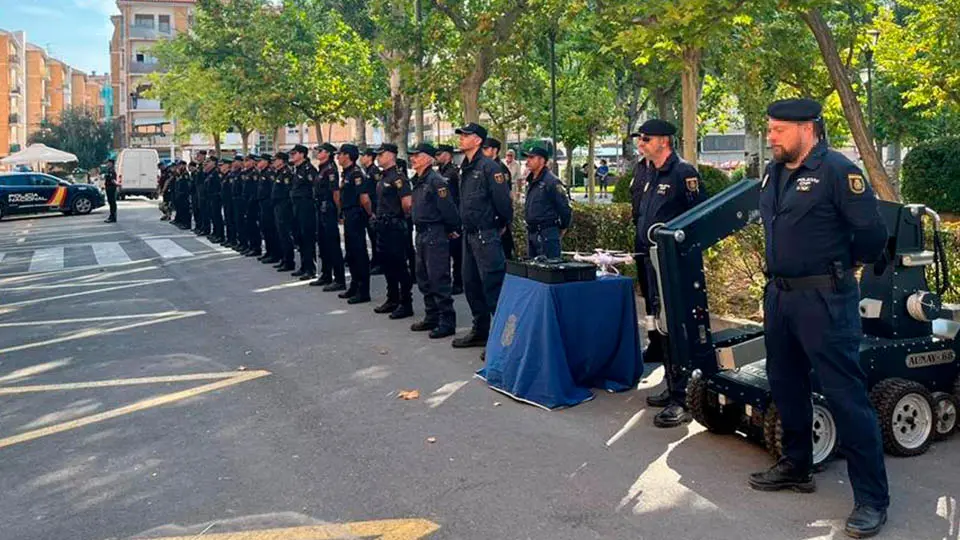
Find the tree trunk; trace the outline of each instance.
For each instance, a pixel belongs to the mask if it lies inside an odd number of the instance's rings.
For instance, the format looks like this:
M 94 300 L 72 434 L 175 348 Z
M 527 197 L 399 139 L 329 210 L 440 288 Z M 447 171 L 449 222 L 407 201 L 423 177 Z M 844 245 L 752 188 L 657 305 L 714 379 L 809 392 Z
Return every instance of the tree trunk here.
M 317 139 L 316 143 L 321 144 L 325 141 L 322 132 L 322 121 L 317 118 L 311 118 L 316 132 Z
M 276 153 L 280 151 L 280 132 L 283 127 L 278 127 L 273 129 L 273 144 L 272 153 Z
M 364 116 L 358 116 L 354 118 L 355 126 L 354 142 L 361 150 L 366 149 L 366 122 Z
M 888 154 L 892 161 L 891 172 L 891 182 L 899 200 L 900 192 L 900 174 L 902 162 L 902 147 L 900 139 L 896 138 L 890 142 L 888 149 Z
M 697 162 L 697 119 L 699 99 L 699 86 L 700 64 L 702 52 L 699 47 L 684 47 L 682 52 L 683 60 L 683 68 L 681 76 L 683 155 L 684 159 L 695 166 Z
M 760 162 L 760 139 L 758 135 L 757 128 L 748 118 L 745 122 L 745 145 L 744 160 L 746 171 L 745 178 L 760 178 L 762 165 Z
M 591 203 L 595 202 L 595 129 L 591 127 L 588 131 L 588 135 L 587 178 L 586 177 L 588 201 Z
M 464 124 L 473 122 L 479 123 L 479 94 L 483 79 L 476 69 L 460 84 L 461 96 L 464 112 Z
M 898 200 L 896 193 L 884 168 L 881 160 L 871 142 L 859 103 L 850 83 L 839 55 L 830 29 L 820 12 L 815 9 L 799 14 L 815 36 L 822 56 L 828 69 L 831 81 L 839 95 L 844 113 L 870 181 L 878 196 L 882 199 L 890 201 Z
M 410 121 L 411 111 L 408 97 L 404 95 L 402 87 L 402 76 L 399 67 L 394 67 L 390 72 L 391 111 L 389 115 L 389 121 L 385 127 L 385 138 L 399 147 L 401 154 L 406 155 L 407 137 Z
M 673 105 L 676 91 L 676 85 L 662 87 L 658 87 L 651 90 L 652 95 L 658 111 L 658 118 L 664 120 L 672 122 L 676 122 Z
M 249 154 L 249 137 L 252 131 L 249 129 L 239 128 L 242 144 L 242 152 L 245 156 Z
M 618 172 L 621 174 L 632 170 L 637 159 L 635 142 L 630 134 L 634 131 L 641 110 L 640 99 L 641 88 L 637 85 L 631 89 L 631 94 L 629 99 L 625 105 L 623 129 L 622 133 L 623 137 L 621 142 L 622 154 L 623 158 L 621 167 Z
M 212 137 L 217 155 L 219 158 L 221 151 L 221 147 L 220 134 L 221 133 L 217 132 L 212 133 Z

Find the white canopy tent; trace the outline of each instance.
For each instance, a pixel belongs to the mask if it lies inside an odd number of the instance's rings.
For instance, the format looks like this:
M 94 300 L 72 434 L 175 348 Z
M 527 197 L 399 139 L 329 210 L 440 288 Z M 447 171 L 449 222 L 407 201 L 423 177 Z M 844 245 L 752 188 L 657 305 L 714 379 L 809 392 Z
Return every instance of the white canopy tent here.
M 7 165 L 12 165 L 43 162 L 44 163 L 57 163 L 78 161 L 77 156 L 71 153 L 52 148 L 40 143 L 35 143 L 21 151 L 0 159 L 0 164 Z

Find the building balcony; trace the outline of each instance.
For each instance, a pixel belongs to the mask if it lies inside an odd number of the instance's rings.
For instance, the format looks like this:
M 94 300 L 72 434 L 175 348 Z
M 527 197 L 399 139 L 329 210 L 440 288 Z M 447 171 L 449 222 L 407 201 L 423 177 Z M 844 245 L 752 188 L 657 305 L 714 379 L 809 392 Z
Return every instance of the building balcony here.
M 159 111 L 163 109 L 159 100 L 153 100 L 142 98 L 137 99 L 131 99 L 129 103 L 129 109 L 136 111 Z
M 20 95 L 22 91 L 20 87 L 18 86 L 14 86 L 10 88 L 9 93 L 12 95 Z
M 150 40 L 169 39 L 173 37 L 172 31 L 161 31 L 152 27 L 136 26 L 134 25 L 129 27 L 129 38 L 132 39 Z
M 158 63 L 152 63 L 138 62 L 134 61 L 129 63 L 129 72 L 136 74 L 143 74 L 152 73 L 160 70 L 160 67 Z
M 8 117 L 9 124 L 19 124 L 20 122 L 20 118 L 18 113 L 10 113 Z

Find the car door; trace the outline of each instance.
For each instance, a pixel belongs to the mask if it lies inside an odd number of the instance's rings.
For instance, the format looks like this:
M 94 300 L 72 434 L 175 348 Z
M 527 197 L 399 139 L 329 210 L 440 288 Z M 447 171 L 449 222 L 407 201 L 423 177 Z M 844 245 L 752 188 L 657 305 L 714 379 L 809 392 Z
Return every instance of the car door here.
M 37 198 L 33 192 L 33 182 L 32 175 L 15 174 L 0 178 L 0 190 L 2 190 L 2 200 L 4 207 L 4 213 L 15 213 L 24 211 L 37 203 Z

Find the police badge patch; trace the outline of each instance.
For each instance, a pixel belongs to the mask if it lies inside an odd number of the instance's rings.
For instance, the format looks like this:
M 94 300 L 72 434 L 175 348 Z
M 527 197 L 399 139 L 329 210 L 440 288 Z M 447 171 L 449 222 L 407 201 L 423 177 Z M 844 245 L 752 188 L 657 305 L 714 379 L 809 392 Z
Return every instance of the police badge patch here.
M 403 185 L 403 183 L 402 179 L 398 179 L 394 181 L 394 185 L 397 189 L 401 189 Z
M 692 177 L 690 178 L 686 178 L 685 181 L 687 189 L 692 192 L 699 192 L 699 179 L 696 177 Z
M 437 193 L 440 198 L 446 198 L 448 194 L 448 189 L 445 187 L 440 187 L 437 189 Z
M 503 173 L 495 173 L 494 176 L 495 181 L 499 184 L 503 184 L 504 183 L 506 179 L 506 175 Z
M 863 194 L 866 188 L 865 181 L 862 175 L 858 174 L 848 174 L 848 182 L 850 191 L 855 194 Z
M 355 177 L 354 181 L 355 185 L 360 186 L 362 183 L 362 178 L 360 177 Z

